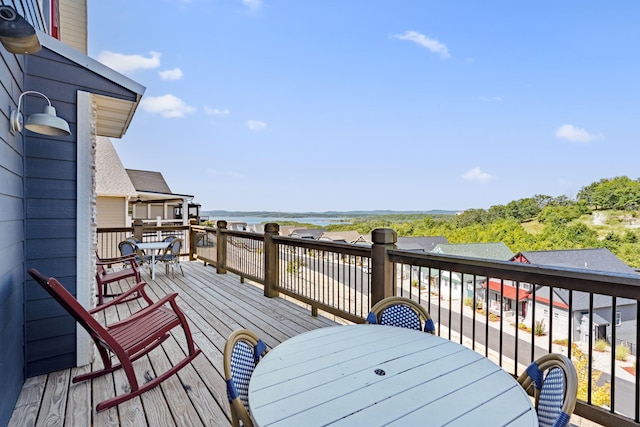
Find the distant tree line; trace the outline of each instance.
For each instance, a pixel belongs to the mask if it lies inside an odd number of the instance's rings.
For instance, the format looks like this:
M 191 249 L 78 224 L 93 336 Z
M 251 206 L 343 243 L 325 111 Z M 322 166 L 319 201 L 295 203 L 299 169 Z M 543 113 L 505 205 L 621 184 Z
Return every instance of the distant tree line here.
M 510 202 L 506 205 L 493 206 L 488 209 L 470 209 L 455 215 L 426 216 L 409 218 L 380 216 L 358 218 L 349 224 L 330 225 L 326 228 L 333 231 L 355 229 L 362 234 L 367 234 L 377 228 L 392 228 L 401 236 L 444 236 L 452 243 L 503 242 L 514 252 L 536 250 L 550 250 L 606 247 L 633 268 L 640 268 L 640 235 L 632 229 L 624 229 L 618 232 L 610 231 L 604 236 L 598 234 L 597 230 L 580 221 L 595 211 L 609 210 L 624 211 L 625 215 L 636 217 L 640 206 L 640 182 L 624 176 L 598 181 L 582 188 L 574 199 L 564 196 L 555 197 L 539 195 Z M 527 228 L 527 224 L 536 225 L 535 232 Z

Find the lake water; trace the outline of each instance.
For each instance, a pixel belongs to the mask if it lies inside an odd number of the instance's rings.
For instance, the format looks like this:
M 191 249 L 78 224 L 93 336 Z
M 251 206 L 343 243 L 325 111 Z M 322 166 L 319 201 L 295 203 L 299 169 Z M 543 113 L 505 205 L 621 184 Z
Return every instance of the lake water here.
M 296 222 L 315 225 L 318 226 L 325 226 L 340 223 L 348 220 L 344 218 L 316 217 L 289 217 L 285 218 L 279 217 L 258 217 L 254 216 L 234 217 L 229 216 L 224 218 L 211 218 L 214 222 L 219 219 L 223 219 L 229 222 L 244 222 L 249 225 L 258 224 L 269 222 L 281 223 L 284 222 Z

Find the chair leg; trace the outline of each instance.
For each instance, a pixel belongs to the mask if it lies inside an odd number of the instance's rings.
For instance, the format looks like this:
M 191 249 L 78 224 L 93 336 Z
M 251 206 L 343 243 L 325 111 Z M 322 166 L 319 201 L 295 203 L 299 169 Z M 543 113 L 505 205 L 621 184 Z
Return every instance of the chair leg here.
M 194 358 L 200 354 L 201 350 L 198 349 L 186 357 L 180 362 L 167 371 L 136 389 L 124 394 L 111 398 L 99 403 L 96 407 L 97 412 L 110 408 L 139 395 L 157 386 L 162 382 L 170 377 L 191 362 Z

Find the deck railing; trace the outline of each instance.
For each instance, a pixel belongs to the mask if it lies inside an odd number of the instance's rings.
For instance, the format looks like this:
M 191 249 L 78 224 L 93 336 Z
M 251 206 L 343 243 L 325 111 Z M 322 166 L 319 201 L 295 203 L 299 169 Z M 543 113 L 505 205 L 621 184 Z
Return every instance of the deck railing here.
M 102 228 L 97 228 L 97 246 L 98 254 L 104 258 L 109 258 L 119 256 L 119 243 L 128 238 L 133 237 L 137 240 L 147 242 L 160 241 L 169 236 L 174 236 L 182 239 L 184 243 L 182 251 L 182 255 L 188 255 L 191 244 L 191 235 L 189 226 L 179 225 L 166 225 L 162 226 L 148 225 L 144 224 L 141 220 L 137 220 L 132 227 Z
M 640 315 L 640 275 L 618 274 L 424 253 L 395 250 L 397 236 L 393 230 L 379 228 L 372 233 L 373 247 L 278 236 L 278 224 L 266 224 L 264 234 L 226 230 L 226 221 L 219 221 L 216 228 L 192 226 L 193 257 L 216 265 L 218 274 L 231 271 L 264 285 L 265 296 L 273 297 L 281 293 L 307 304 L 314 316 L 319 310 L 362 324 L 372 304 L 387 296 L 400 295 L 417 300 L 428 309 L 437 326 L 437 333 L 470 347 L 491 358 L 514 375 L 518 375 L 534 359 L 548 352 L 563 353 L 572 358 L 578 369 L 581 383 L 575 414 L 604 425 L 640 425 L 640 374 L 635 370 L 639 357 L 635 351 L 640 335 L 636 320 Z M 624 360 L 620 362 L 625 351 L 620 346 L 631 350 Z

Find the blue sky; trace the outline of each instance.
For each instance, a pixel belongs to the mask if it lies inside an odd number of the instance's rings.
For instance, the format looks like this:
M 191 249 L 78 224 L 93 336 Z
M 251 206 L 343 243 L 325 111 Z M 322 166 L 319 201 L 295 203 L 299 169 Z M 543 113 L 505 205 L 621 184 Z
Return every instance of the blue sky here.
M 161 171 L 174 193 L 193 194 L 204 210 L 262 210 L 296 212 L 340 210 L 413 210 L 487 208 L 538 194 L 574 197 L 581 188 L 603 178 L 625 175 L 636 180 L 640 175 L 640 24 L 640 2 L 629 0 L 611 2 L 570 0 L 558 2 L 383 0 L 155 0 L 88 0 L 89 54 L 148 88 L 124 138 L 113 142 L 126 168 Z

